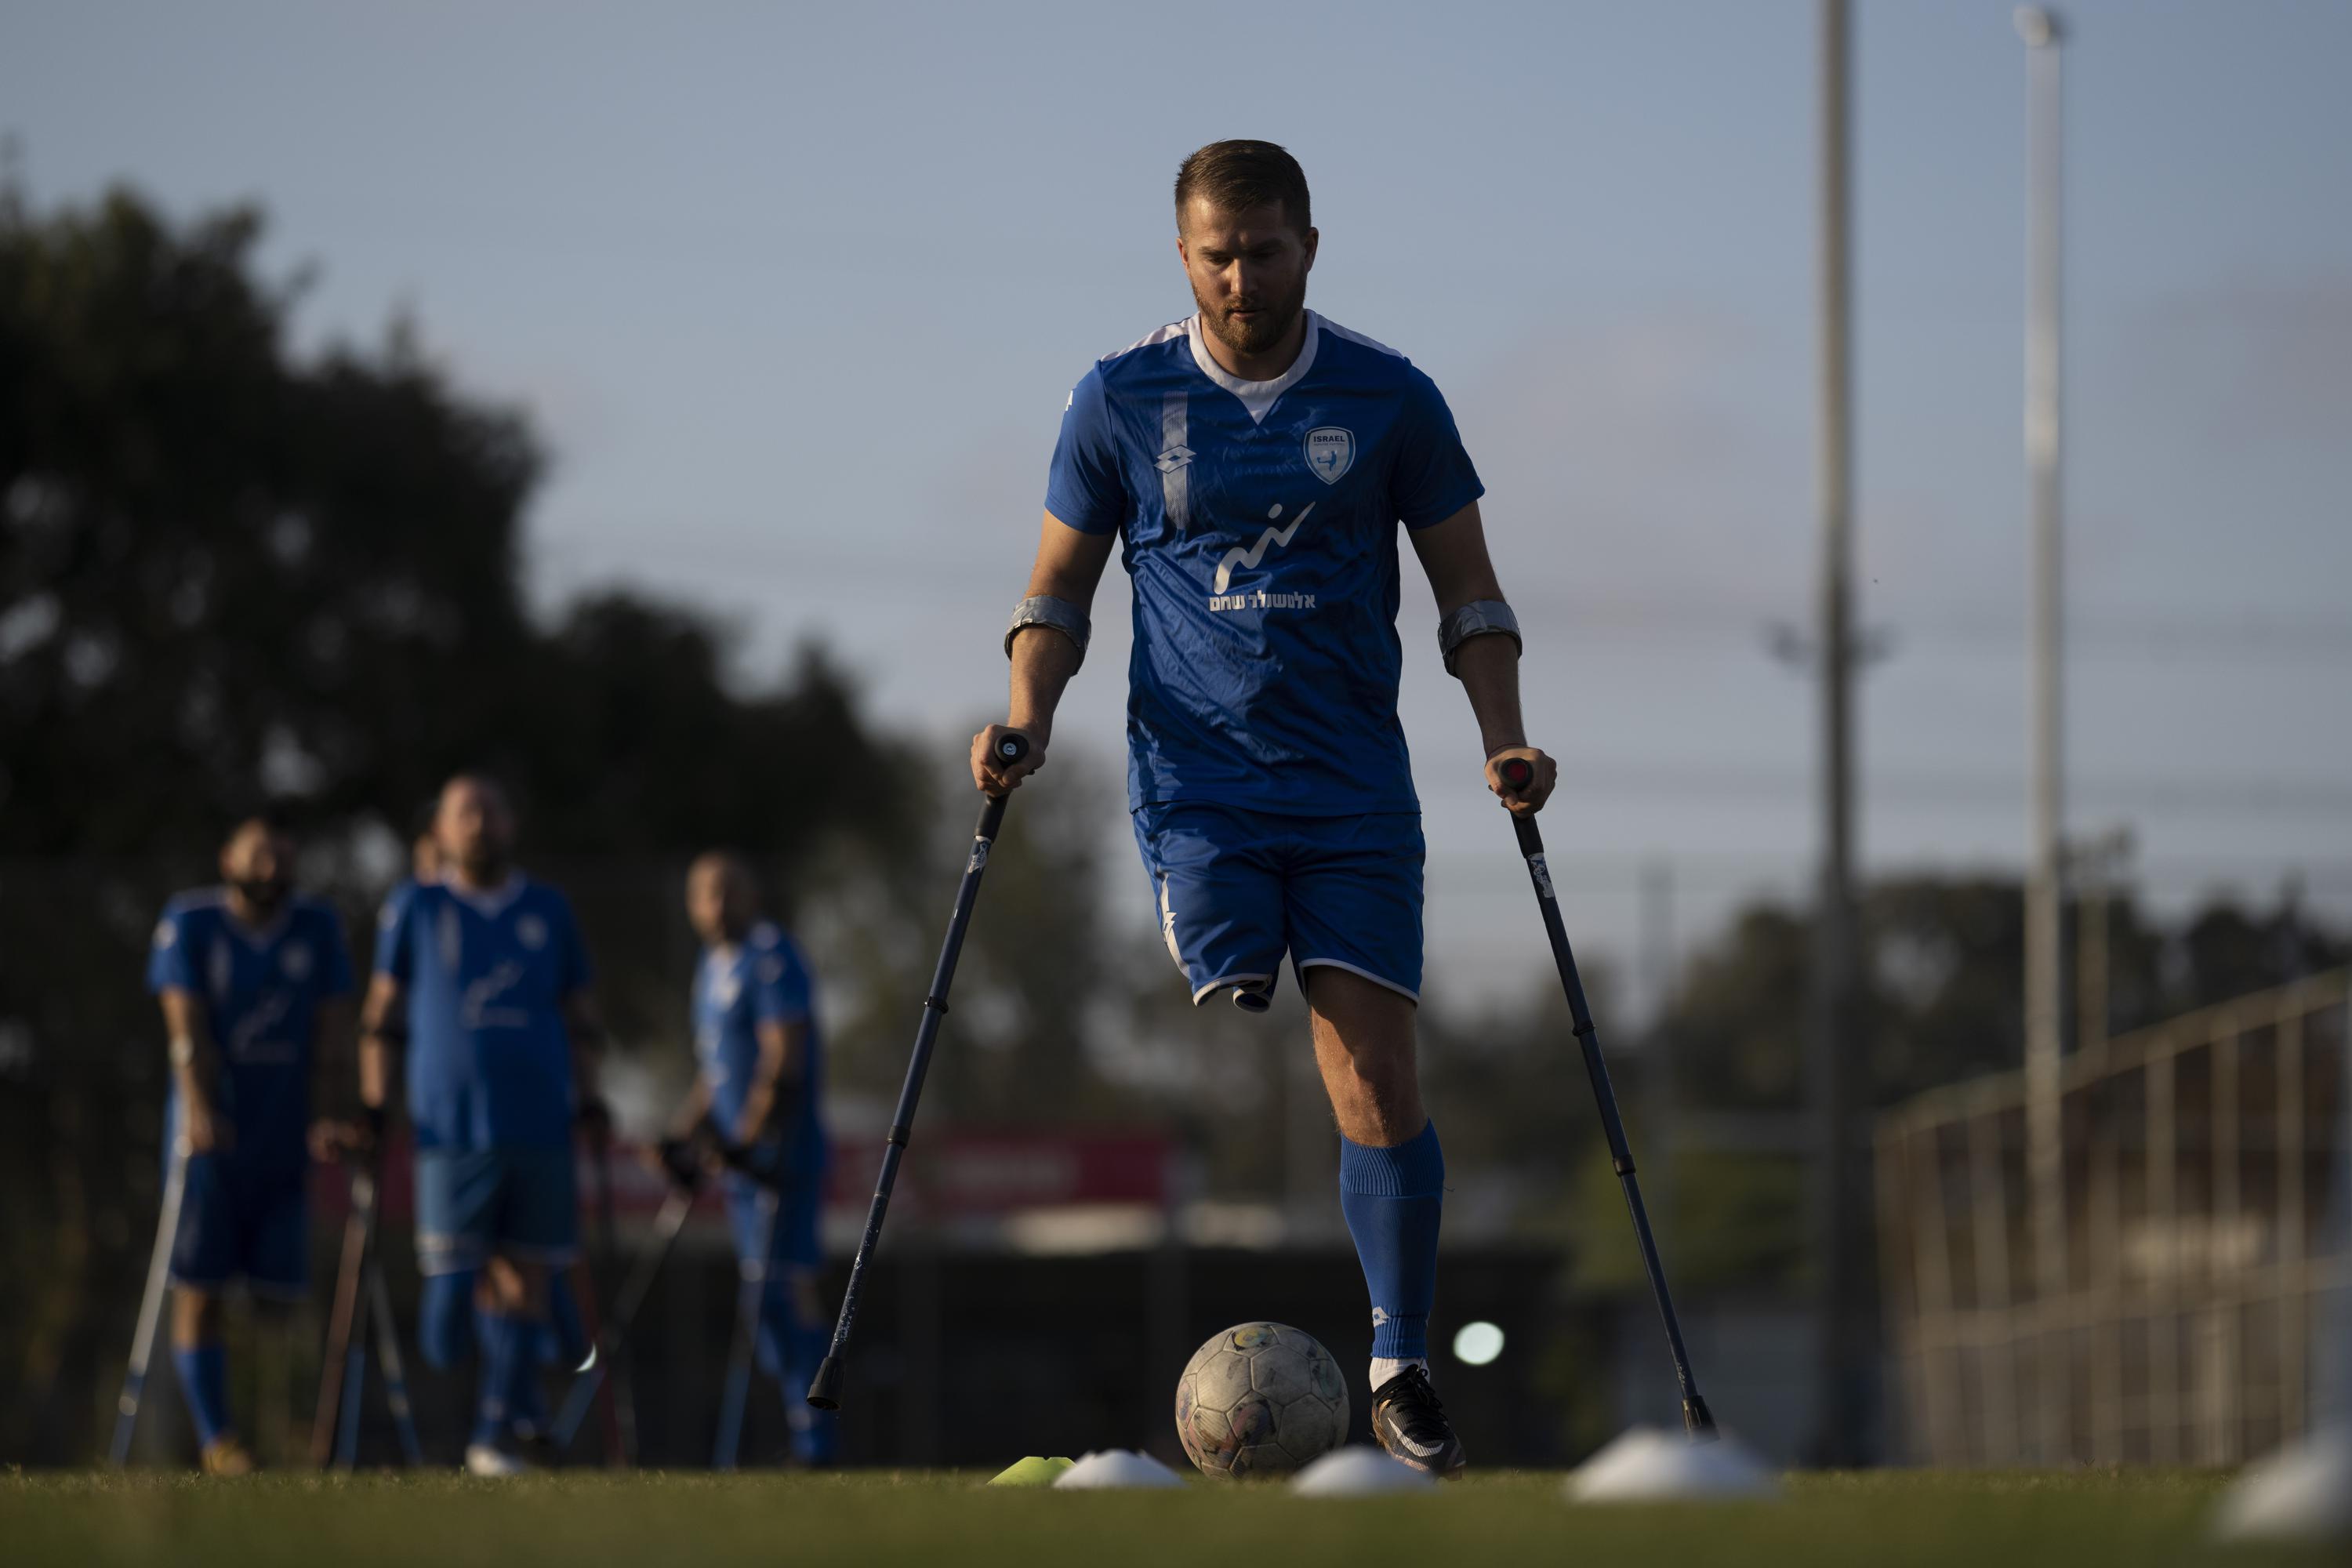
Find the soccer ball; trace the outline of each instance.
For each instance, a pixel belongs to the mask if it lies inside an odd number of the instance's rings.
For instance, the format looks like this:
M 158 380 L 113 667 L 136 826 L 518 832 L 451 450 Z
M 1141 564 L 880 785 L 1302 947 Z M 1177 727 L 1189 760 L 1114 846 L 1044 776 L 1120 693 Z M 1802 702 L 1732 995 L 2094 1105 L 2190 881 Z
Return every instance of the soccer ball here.
M 1203 1473 L 1225 1477 L 1283 1473 L 1299 1468 L 1338 1446 L 1344 1438 L 1350 1416 L 1344 1376 L 1330 1353 L 1308 1333 L 1286 1325 L 1262 1321 L 1241 1324 L 1213 1336 L 1193 1354 L 1180 1378 L 1175 1398 L 1175 1423 L 1185 1453 Z

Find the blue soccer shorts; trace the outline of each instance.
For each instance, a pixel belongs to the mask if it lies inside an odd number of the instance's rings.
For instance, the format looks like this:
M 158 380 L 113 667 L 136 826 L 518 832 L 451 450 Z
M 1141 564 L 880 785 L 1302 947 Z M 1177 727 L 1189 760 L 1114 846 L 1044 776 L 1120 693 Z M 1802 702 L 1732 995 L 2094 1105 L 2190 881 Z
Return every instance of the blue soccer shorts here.
M 1379 814 L 1342 817 L 1295 817 L 1199 801 L 1149 805 L 1134 812 L 1137 837 L 1158 905 L 1161 933 L 1197 1004 L 1230 987 L 1243 1006 L 1263 1009 L 1286 953 L 1303 990 L 1308 969 L 1325 965 L 1345 969 L 1417 1002 L 1422 975 L 1423 839 L 1417 813 Z
M 573 1160 L 570 1148 L 479 1150 L 420 1149 L 415 1155 L 416 1242 L 421 1272 L 430 1276 L 478 1270 L 493 1256 L 551 1268 L 567 1267 L 578 1258 L 578 1223 Z
M 229 1156 L 208 1152 L 187 1157 L 180 1216 L 172 1251 L 171 1278 L 177 1283 L 213 1294 L 241 1278 L 253 1296 L 286 1300 L 299 1300 L 309 1292 L 307 1170 L 260 1170 Z

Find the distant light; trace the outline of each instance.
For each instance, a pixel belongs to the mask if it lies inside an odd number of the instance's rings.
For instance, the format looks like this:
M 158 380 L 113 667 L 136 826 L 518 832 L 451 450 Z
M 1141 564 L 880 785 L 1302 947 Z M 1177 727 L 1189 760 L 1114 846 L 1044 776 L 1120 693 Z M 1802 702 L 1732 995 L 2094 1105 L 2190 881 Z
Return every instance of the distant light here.
M 2029 47 L 2040 48 L 2056 42 L 2062 34 L 2057 17 L 2048 10 L 2037 5 L 2020 5 L 2013 14 L 2013 23 L 2019 34 Z
M 1504 1331 L 1493 1322 L 1481 1321 L 1469 1323 L 1460 1329 L 1453 1342 L 1453 1352 L 1455 1359 L 1464 1363 L 1474 1366 L 1483 1366 L 1495 1361 L 1502 1352 L 1505 1342 Z

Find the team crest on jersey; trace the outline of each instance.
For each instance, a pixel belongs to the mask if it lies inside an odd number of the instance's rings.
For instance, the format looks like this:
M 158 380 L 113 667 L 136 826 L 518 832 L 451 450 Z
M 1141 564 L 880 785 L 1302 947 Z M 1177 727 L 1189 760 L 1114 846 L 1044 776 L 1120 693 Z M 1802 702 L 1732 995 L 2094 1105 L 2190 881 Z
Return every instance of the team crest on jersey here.
M 516 938 L 525 949 L 535 952 L 543 948 L 548 939 L 548 929 L 544 921 L 535 914 L 526 913 L 518 918 L 516 924 Z
M 287 979 L 299 984 L 310 974 L 311 964 L 311 956 L 308 946 L 294 942 L 283 948 L 279 955 L 279 966 Z
M 1304 456 L 1310 471 L 1326 484 L 1335 484 L 1351 467 L 1355 450 L 1355 439 L 1351 431 L 1341 427 L 1323 426 L 1309 430 L 1304 437 Z

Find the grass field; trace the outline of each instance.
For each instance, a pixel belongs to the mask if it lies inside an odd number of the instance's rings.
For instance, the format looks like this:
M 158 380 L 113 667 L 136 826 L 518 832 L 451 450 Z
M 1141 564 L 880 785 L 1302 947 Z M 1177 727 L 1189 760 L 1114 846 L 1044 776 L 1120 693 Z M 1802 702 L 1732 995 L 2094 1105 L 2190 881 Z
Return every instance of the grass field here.
M 1434 1568 L 1541 1562 L 1621 1568 L 1647 1564 L 1955 1564 L 1968 1568 L 2335 1562 L 2322 1555 L 2213 1549 L 2202 1527 L 2223 1479 L 2209 1473 L 2126 1471 L 2053 1475 L 1887 1473 L 1794 1477 L 1781 1502 L 1629 1509 L 1567 1506 L 1554 1473 L 1486 1473 L 1429 1496 L 1345 1501 L 1297 1499 L 1271 1485 L 1199 1484 L 1172 1494 L 986 1490 L 978 1476 L 946 1472 L 866 1472 L 819 1477 L 568 1473 L 498 1484 L 447 1475 L 267 1478 L 224 1483 L 174 1476 L 13 1475 L 0 1478 L 0 1561 L 11 1564 L 165 1561 L 249 1568 L 538 1563 L 671 1564 L 936 1563 L 940 1568 L 1049 1563 L 1146 1565 L 1421 1563 Z

